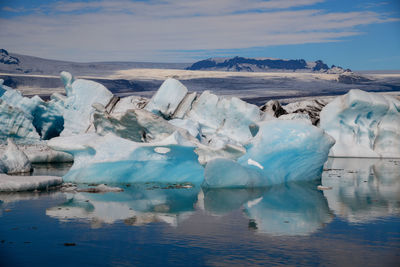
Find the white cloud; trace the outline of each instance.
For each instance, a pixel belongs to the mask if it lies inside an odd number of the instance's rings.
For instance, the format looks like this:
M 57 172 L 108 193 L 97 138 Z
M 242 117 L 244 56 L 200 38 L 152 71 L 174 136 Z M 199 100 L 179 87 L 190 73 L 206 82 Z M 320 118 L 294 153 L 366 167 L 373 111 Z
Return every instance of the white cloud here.
M 175 61 L 177 53 L 173 51 L 191 50 L 242 49 L 252 47 L 262 47 L 274 45 L 332 42 L 342 38 L 362 34 L 357 27 L 364 25 L 393 21 L 393 18 L 386 18 L 377 13 L 368 11 L 350 12 L 330 12 L 305 8 L 322 0 L 279 1 L 241 0 L 201 0 L 195 1 L 173 0 L 143 2 L 119 1 L 79 2 L 59 2 L 51 6 L 41 7 L 48 13 L 38 13 L 6 19 L 0 19 L 0 35 L 3 47 L 12 51 L 45 57 L 67 59 L 77 61 L 112 60 Z M 184 61 L 190 61 L 192 58 L 180 58 Z M 294 6 L 303 8 L 289 9 Z M 74 12 L 84 10 L 88 12 Z

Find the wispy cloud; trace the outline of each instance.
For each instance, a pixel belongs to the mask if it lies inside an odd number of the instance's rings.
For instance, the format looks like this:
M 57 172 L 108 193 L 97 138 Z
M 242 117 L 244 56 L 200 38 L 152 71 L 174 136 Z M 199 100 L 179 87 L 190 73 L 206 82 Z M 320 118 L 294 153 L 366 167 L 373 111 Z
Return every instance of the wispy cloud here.
M 252 0 L 208 0 L 188 1 L 182 0 L 146 1 L 136 1 L 118 0 L 112 1 L 78 2 L 60 2 L 39 7 L 32 14 L 0 20 L 0 34 L 3 46 L 12 50 L 36 55 L 83 61 L 92 60 L 155 60 L 174 61 L 178 51 L 194 50 L 239 49 L 254 47 L 262 47 L 274 45 L 336 42 L 348 37 L 361 34 L 359 26 L 393 21 L 397 20 L 372 11 L 332 12 L 314 8 L 315 4 L 324 0 L 274 0 L 270 1 Z M 186 61 L 192 58 L 181 59 Z

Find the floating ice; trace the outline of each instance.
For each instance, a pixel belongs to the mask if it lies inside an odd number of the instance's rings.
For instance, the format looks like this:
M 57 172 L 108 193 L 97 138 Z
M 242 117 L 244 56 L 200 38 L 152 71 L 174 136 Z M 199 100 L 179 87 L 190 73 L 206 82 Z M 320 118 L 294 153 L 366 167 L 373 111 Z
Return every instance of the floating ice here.
M 13 139 L 9 138 L 7 140 L 8 144 L 6 149 L 3 155 L 1 156 L 0 160 L 2 163 L 4 170 L 4 172 L 10 174 L 30 172 L 32 168 L 31 163 L 25 153 L 20 150 L 17 146 L 12 140 Z
M 324 131 L 318 128 L 301 122 L 280 120 L 273 120 L 260 123 L 259 131 L 257 135 L 247 147 L 247 153 L 243 156 L 239 158 L 237 162 L 225 159 L 217 159 L 208 163 L 205 170 L 205 178 L 203 186 L 208 187 L 255 187 L 272 185 L 290 181 L 309 180 L 316 179 L 321 175 L 324 162 L 326 161 L 330 149 L 334 143 L 333 139 L 324 133 Z
M 169 78 L 163 82 L 163 83 L 156 93 L 145 107 L 145 109 L 156 114 L 161 115 L 166 118 L 170 118 L 174 113 L 177 109 L 182 100 L 184 99 L 188 91 L 186 87 L 182 83 L 177 80 L 172 78 Z
M 338 97 L 323 108 L 320 115 L 321 119 L 320 126 L 322 128 L 336 140 L 336 144 L 331 148 L 330 156 L 339 157 L 400 157 L 400 101 L 390 96 L 369 93 L 359 90 L 352 90 L 345 95 Z
M 68 135 L 83 133 L 87 131 L 91 124 L 91 117 L 94 110 L 91 104 L 99 103 L 106 107 L 109 102 L 113 99 L 113 95 L 107 88 L 100 84 L 93 81 L 80 79 L 74 80 L 71 74 L 67 72 L 63 72 L 60 74 L 64 83 L 67 96 L 65 100 L 64 121 L 64 129 L 61 134 L 63 136 L 70 136 Z
M 54 149 L 71 153 L 74 157 L 74 163 L 70 170 L 64 177 L 65 181 L 82 182 L 108 183 L 113 182 L 117 183 L 121 182 L 125 183 L 134 182 L 190 182 L 200 184 L 203 179 L 203 169 L 197 160 L 197 156 L 194 152 L 194 146 L 177 132 L 160 142 L 148 143 L 140 143 L 121 138 L 112 134 L 108 134 L 104 136 L 100 136 L 96 134 L 86 134 L 67 137 L 61 137 L 55 138 L 49 141 L 48 145 Z M 157 153 L 154 149 L 158 147 L 164 147 L 171 150 L 166 153 Z
M 200 124 L 202 135 L 219 134 L 230 138 L 237 142 L 244 144 L 250 141 L 253 136 L 253 134 L 249 127 L 255 123 L 261 120 L 262 113 L 257 106 L 247 103 L 236 97 L 229 98 L 221 98 L 205 90 L 192 104 L 191 110 L 184 117 Z
M 4 101 L 1 107 L 3 120 L 1 121 L 5 124 L 15 124 L 19 123 L 22 124 L 15 136 L 23 141 L 33 142 L 40 139 L 49 139 L 55 136 L 58 136 L 62 130 L 64 121 L 62 116 L 63 108 L 59 103 L 56 95 L 55 98 L 48 102 L 43 101 L 40 97 L 36 96 L 31 98 L 23 97 L 20 92 L 11 88 L 0 85 L 1 89 L 3 90 L 0 99 L 0 101 Z M 18 118 L 13 117 L 19 115 L 19 119 L 21 119 L 21 112 L 25 115 L 24 123 L 18 122 Z M 37 134 L 32 138 L 29 134 L 32 130 L 32 126 L 33 126 Z M 13 136 L 12 132 L 16 130 L 11 128 L 11 134 L 3 136 Z M 28 134 L 23 132 L 28 125 Z M 14 116 L 10 116 L 10 111 L 14 113 Z M 27 121 L 30 121 L 31 126 Z M 13 128 L 18 126 L 14 125 Z
M 4 174 L 0 174 L 0 192 L 21 191 L 28 191 L 45 189 L 52 186 L 56 186 L 62 184 L 62 178 L 53 176 L 12 176 Z
M 32 123 L 32 117 L 26 114 L 21 110 L 17 108 L 12 107 L 0 99 L 0 139 L 5 140 L 9 137 L 15 138 L 28 143 L 33 143 L 39 141 L 40 137 Z

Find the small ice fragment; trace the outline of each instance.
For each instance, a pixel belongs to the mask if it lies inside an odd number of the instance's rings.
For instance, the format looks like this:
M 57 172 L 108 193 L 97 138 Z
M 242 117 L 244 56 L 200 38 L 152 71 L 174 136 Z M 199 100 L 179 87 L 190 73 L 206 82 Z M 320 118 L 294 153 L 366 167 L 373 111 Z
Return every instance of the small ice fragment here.
M 157 153 L 161 154 L 165 154 L 171 151 L 170 150 L 170 149 L 166 147 L 158 147 L 154 148 L 154 151 Z
M 264 167 L 256 161 L 251 159 L 250 157 L 247 162 L 249 165 L 252 165 L 257 167 L 261 169 L 264 169 Z
M 331 190 L 332 188 L 333 187 L 327 186 L 318 185 L 317 188 L 319 190 Z

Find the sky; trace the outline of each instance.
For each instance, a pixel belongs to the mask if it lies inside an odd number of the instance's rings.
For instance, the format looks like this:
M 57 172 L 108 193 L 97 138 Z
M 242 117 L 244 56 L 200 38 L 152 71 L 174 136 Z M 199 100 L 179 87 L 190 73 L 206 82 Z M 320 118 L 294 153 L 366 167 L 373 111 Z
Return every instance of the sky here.
M 59 1 L 55 0 L 0 0 L 0 47 L 12 52 L 46 58 L 82 62 L 105 61 L 182 62 L 192 62 L 211 57 L 230 57 L 234 56 L 279 58 L 288 59 L 322 60 L 329 65 L 333 64 L 356 70 L 400 70 L 400 0 L 394 0 L 239 0 L 116 0 L 112 1 L 94 0 Z

